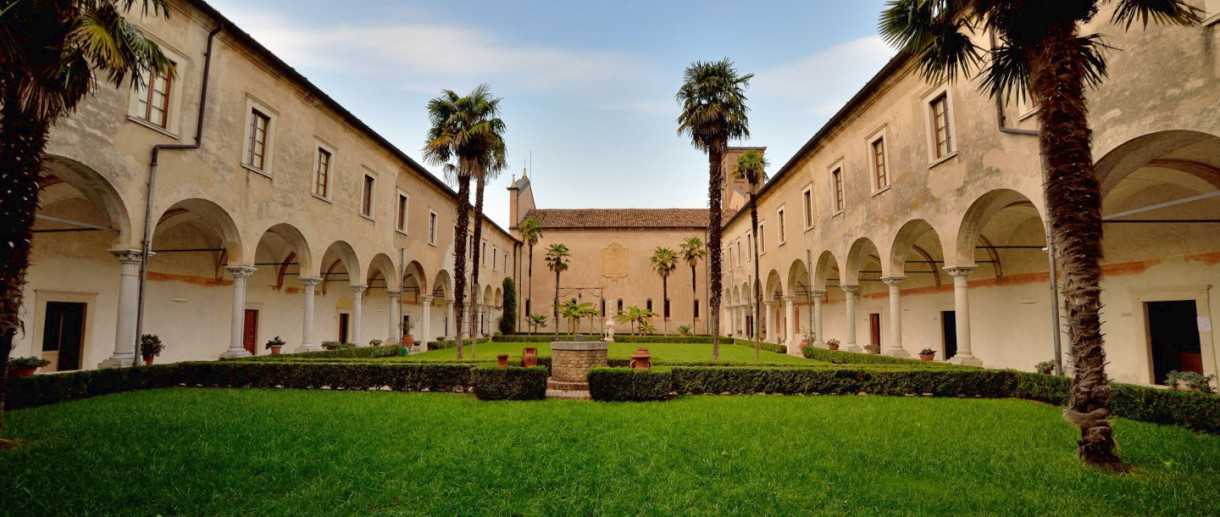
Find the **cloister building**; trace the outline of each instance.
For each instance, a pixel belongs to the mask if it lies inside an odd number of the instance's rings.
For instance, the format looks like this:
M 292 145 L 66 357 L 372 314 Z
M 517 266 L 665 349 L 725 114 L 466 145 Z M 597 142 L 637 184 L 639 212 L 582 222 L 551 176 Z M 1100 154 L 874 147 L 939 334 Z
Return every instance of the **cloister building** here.
M 277 334 L 297 350 L 316 350 L 322 341 L 397 340 L 403 320 L 412 322 L 417 343 L 453 335 L 453 249 L 455 192 L 206 4 L 199 0 L 175 0 L 171 19 L 143 18 L 137 22 L 177 62 L 176 78 L 151 78 L 148 90 L 104 87 L 52 133 L 20 336 L 14 355 L 40 355 L 54 362 L 46 371 L 132 364 L 137 331 L 158 334 L 168 344 L 162 360 L 202 360 L 265 352 L 260 345 Z M 996 101 L 970 81 L 931 85 L 917 74 L 913 58 L 900 54 L 881 70 L 796 153 L 782 162 L 759 192 L 760 231 L 754 236 L 742 182 L 724 181 L 722 335 L 750 335 L 752 284 L 763 290 L 759 337 L 797 349 L 802 331 L 816 330 L 815 347 L 834 337 L 849 351 L 876 344 L 884 353 L 905 357 L 931 347 L 942 360 L 1026 370 L 1053 357 L 1056 334 L 1060 334 L 1036 120 L 1038 107 L 1017 99 Z M 1110 24 L 1096 26 L 1111 47 L 1109 78 L 1088 93 L 1096 164 L 1104 193 L 1103 317 L 1112 377 L 1125 382 L 1156 383 L 1171 369 L 1220 372 L 1211 323 L 1220 313 L 1209 301 L 1220 274 L 1220 4 L 1198 0 L 1210 19 L 1200 27 L 1151 27 L 1128 32 Z M 542 258 L 551 243 L 565 243 L 572 251 L 572 268 L 562 276 L 560 298 L 592 302 L 608 316 L 631 304 L 669 313 L 655 327 L 673 332 L 682 324 L 707 333 L 707 266 L 680 264 L 668 280 L 669 308 L 648 259 L 658 245 L 677 250 L 684 238 L 706 239 L 707 209 L 548 209 L 535 207 L 533 186 L 524 174 L 510 186 L 509 229 L 485 219 L 477 317 L 482 333 L 492 332 L 502 308 L 502 279 L 516 280 L 520 329 L 528 312 L 550 314 L 556 285 Z M 515 227 L 530 215 L 541 220 L 544 236 L 531 261 Z M 150 250 L 142 294 L 140 276 L 145 240 Z M 759 278 L 754 278 L 753 240 L 759 244 Z

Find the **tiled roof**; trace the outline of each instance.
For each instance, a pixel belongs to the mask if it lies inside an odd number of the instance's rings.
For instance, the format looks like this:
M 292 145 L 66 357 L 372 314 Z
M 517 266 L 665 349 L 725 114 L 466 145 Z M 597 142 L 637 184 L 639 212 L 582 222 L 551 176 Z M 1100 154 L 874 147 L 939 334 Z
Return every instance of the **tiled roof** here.
M 533 209 L 526 216 L 537 218 L 543 228 L 600 228 L 615 229 L 646 228 L 706 228 L 708 223 L 708 209 Z

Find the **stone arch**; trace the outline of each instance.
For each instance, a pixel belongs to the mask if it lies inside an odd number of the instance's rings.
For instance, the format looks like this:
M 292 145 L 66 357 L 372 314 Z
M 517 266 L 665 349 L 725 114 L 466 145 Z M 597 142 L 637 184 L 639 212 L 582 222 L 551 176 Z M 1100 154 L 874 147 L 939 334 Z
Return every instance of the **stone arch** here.
M 196 198 L 177 201 L 161 213 L 153 233 L 153 252 L 157 251 L 156 243 L 158 235 L 162 235 L 184 225 L 191 226 L 216 239 L 215 247 L 204 251 L 214 251 L 221 254 L 217 262 L 221 265 L 244 265 L 246 259 L 244 255 L 243 239 L 234 220 L 226 210 L 212 201 Z
M 877 263 L 880 269 L 880 273 L 869 273 L 871 279 L 872 274 L 882 278 L 890 274 L 887 265 L 880 259 L 878 248 L 869 237 L 860 237 L 852 245 L 848 254 L 845 266 L 841 271 L 841 280 L 840 285 L 859 285 L 861 273 L 868 264 Z
M 810 290 L 808 270 L 804 261 L 798 260 L 793 261 L 789 268 L 788 275 L 787 290 L 784 294 L 791 295 L 808 296 Z
M 1140 169 L 1150 167 L 1183 172 L 1195 176 L 1220 190 L 1220 153 L 1215 152 L 1220 146 L 1220 137 L 1203 132 L 1184 130 L 1169 130 L 1152 133 L 1131 139 L 1110 151 L 1097 162 L 1095 170 L 1101 185 L 1103 200 L 1125 179 Z
M 408 302 L 413 302 L 422 303 L 422 297 L 432 295 L 428 288 L 428 283 L 421 264 L 417 261 L 410 261 L 404 268 L 404 274 L 400 284 L 402 287 L 404 300 Z
M 310 245 L 300 230 L 290 224 L 282 223 L 272 226 L 261 233 L 259 240 L 255 243 L 254 249 L 247 252 L 255 258 L 257 268 L 276 267 L 277 288 L 283 287 L 285 280 L 288 276 L 300 277 L 309 275 L 316 267 L 313 262 Z M 263 263 L 258 257 L 261 251 L 270 253 L 270 261 Z
M 841 280 L 841 275 L 838 261 L 831 251 L 826 250 L 819 255 L 815 268 L 814 275 L 814 289 L 823 291 L 830 287 L 836 287 L 842 283 L 832 286 L 827 281 L 833 278 L 837 281 Z M 835 277 L 831 277 L 832 273 Z
M 490 285 L 486 285 L 488 286 L 484 286 L 481 304 L 484 306 L 491 306 L 493 299 L 493 291 Z
M 42 177 L 39 181 L 40 198 L 45 200 L 47 193 L 61 188 L 70 187 L 94 205 L 108 220 L 108 226 L 115 230 L 112 241 L 112 247 L 134 246 L 139 240 L 133 236 L 130 216 L 122 197 L 106 178 L 90 167 L 78 161 L 62 156 L 48 154 L 43 161 Z
M 432 285 L 432 295 L 444 300 L 453 300 L 453 286 L 451 277 L 447 270 L 440 270 L 436 275 Z
M 940 234 L 930 223 L 922 219 L 915 219 L 905 223 L 895 235 L 889 256 L 889 275 L 901 277 L 907 276 L 908 272 L 931 270 L 936 285 L 940 286 L 940 266 L 944 264 L 943 255 L 944 244 L 941 239 Z M 923 267 L 908 267 L 919 265 Z
M 398 290 L 399 282 L 397 272 L 392 259 L 386 253 L 377 253 L 370 262 L 368 268 L 366 281 L 366 285 L 372 285 L 373 278 L 380 277 L 386 282 L 385 289 L 389 291 L 394 291 Z
M 772 269 L 768 274 L 765 288 L 762 293 L 762 298 L 764 301 L 780 299 L 784 293 L 784 285 L 782 281 L 781 276 L 776 270 Z
M 976 266 L 976 247 L 994 252 L 995 248 L 990 241 L 980 246 L 980 239 L 983 227 L 994 219 L 997 214 L 1007 209 L 1018 208 L 1029 208 L 1040 218 L 1036 207 L 1027 196 L 1014 190 L 999 189 L 986 192 L 973 202 L 964 215 L 955 240 L 955 248 L 952 263 L 945 266 Z M 946 261 L 950 260 L 947 254 Z
M 340 240 L 332 243 L 328 246 L 323 254 L 318 275 L 323 278 L 323 292 L 325 292 L 326 286 L 335 281 L 346 280 L 348 285 L 359 285 L 364 279 L 358 258 L 352 246 L 345 241 Z
M 499 309 L 503 308 L 503 292 L 502 288 L 497 287 L 494 291 L 492 300 L 494 308 Z M 605 306 L 603 298 L 601 307 L 604 312 Z

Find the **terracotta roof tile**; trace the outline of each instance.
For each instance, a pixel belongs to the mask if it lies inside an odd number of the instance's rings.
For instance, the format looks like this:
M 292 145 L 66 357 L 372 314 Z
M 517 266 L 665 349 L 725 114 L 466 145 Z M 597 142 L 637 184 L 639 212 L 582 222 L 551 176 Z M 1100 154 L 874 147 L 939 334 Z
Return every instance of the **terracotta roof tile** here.
M 527 213 L 527 217 L 536 217 L 544 228 L 611 228 L 615 229 L 644 228 L 706 228 L 708 223 L 708 209 L 535 209 Z

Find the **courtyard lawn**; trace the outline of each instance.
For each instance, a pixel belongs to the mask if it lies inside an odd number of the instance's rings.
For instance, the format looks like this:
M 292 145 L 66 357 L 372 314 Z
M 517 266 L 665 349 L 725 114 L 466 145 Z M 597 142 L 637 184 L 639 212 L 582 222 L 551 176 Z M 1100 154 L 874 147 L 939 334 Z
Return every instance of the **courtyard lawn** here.
M 712 362 L 712 345 L 704 343 L 609 343 L 608 357 L 612 359 L 629 359 L 638 348 L 648 348 L 654 362 Z M 551 357 L 550 342 L 528 343 L 492 342 L 478 344 L 478 360 L 495 361 L 496 355 L 506 353 L 510 355 L 510 361 L 520 361 L 524 347 L 536 347 L 540 357 Z M 720 361 L 728 363 L 755 363 L 753 348 L 722 343 L 720 347 Z M 809 359 L 761 350 L 759 350 L 760 363 L 793 364 L 804 364 L 819 363 Z M 421 361 L 453 361 L 456 356 L 456 348 L 441 349 L 394 360 Z M 465 359 L 470 359 L 471 347 L 467 344 L 463 349 Z
M 913 514 L 1214 515 L 1220 513 L 1214 482 L 1220 474 L 1220 436 L 1203 435 L 1176 428 L 1118 420 L 1115 425 L 1123 457 L 1137 467 L 1133 474 L 1113 475 L 1082 466 L 1074 456 L 1076 432 L 1061 421 L 1058 408 L 1016 400 L 808 396 L 684 397 L 664 403 L 609 404 L 583 401 L 481 402 L 461 394 L 180 388 L 121 394 L 8 413 L 7 435 L 34 441 L 32 445 L 0 453 L 0 512 L 6 515 L 434 515 L 715 514 L 760 515 L 909 513 Z

